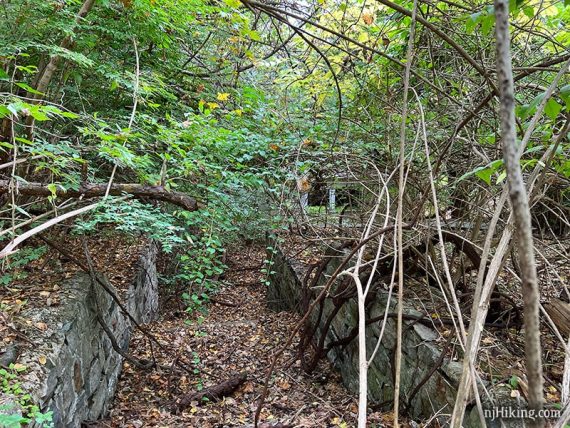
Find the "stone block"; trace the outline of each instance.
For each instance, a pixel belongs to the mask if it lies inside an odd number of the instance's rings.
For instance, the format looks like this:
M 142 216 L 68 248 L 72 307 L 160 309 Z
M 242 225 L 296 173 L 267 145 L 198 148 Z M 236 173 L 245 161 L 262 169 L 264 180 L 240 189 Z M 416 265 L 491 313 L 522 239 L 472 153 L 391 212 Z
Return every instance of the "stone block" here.
M 413 418 L 428 419 L 438 412 L 449 414 L 452 410 L 461 373 L 461 362 L 451 361 L 444 359 L 440 367 L 436 368 L 428 380 L 423 381 L 439 361 L 443 346 L 438 332 L 426 325 L 417 322 L 405 321 L 402 349 L 401 392 L 403 408 L 408 407 L 408 401 L 412 397 L 408 411 Z M 393 400 L 394 388 L 394 355 L 396 343 L 396 320 L 388 317 L 381 342 L 368 371 L 368 388 L 369 400 L 378 403 L 385 403 Z M 287 257 L 280 248 L 276 248 L 277 252 L 273 257 L 275 274 L 268 289 L 269 307 L 278 310 L 298 310 L 301 281 L 305 274 L 302 266 Z M 354 393 L 358 393 L 358 347 L 356 338 L 346 346 L 333 348 L 328 355 L 329 359 L 342 375 L 344 385 Z M 353 300 L 344 303 L 334 319 L 325 339 L 325 344 L 347 337 L 358 323 L 357 303 Z M 388 306 L 388 312 L 396 312 L 397 301 L 394 296 L 388 302 L 388 293 L 379 291 L 374 302 L 367 310 L 367 319 L 383 316 Z M 366 327 L 368 358 L 373 353 L 380 335 L 380 322 Z M 463 423 L 466 428 L 479 427 L 480 423 L 476 409 L 468 412 Z M 324 285 L 325 279 L 335 271 L 342 258 L 339 257 L 329 263 L 318 285 Z M 329 297 L 324 303 L 321 324 L 335 308 Z M 417 316 L 421 314 L 408 304 L 404 303 L 404 315 Z M 500 390 L 491 394 L 502 403 L 507 403 L 504 391 Z M 526 402 L 512 403 L 518 408 L 525 408 Z M 315 313 L 311 317 L 313 324 L 317 322 L 317 317 Z M 317 340 L 322 332 L 318 327 L 316 332 Z M 446 417 L 442 416 L 441 423 L 446 424 Z
M 54 427 L 72 428 L 79 427 L 84 420 L 95 420 L 104 416 L 113 397 L 122 365 L 122 358 L 112 349 L 111 342 L 97 320 L 98 307 L 104 323 L 114 330 L 119 345 L 127 347 L 133 328 L 130 321 L 122 313 L 109 294 L 98 284 L 92 285 L 88 274 L 77 274 L 62 284 L 60 289 L 62 305 L 48 308 L 37 308 L 24 311 L 21 316 L 34 322 L 43 322 L 50 327 L 44 333 L 32 328 L 25 333 L 38 345 L 33 349 L 25 349 L 18 361 L 29 367 L 23 376 L 23 386 L 32 393 L 34 400 L 43 412 L 52 410 Z M 125 304 L 137 322 L 148 322 L 156 317 L 158 308 L 158 282 L 155 265 L 158 250 L 154 244 L 143 250 L 136 278 L 126 294 Z M 41 365 L 38 361 L 38 354 L 45 354 L 48 363 Z

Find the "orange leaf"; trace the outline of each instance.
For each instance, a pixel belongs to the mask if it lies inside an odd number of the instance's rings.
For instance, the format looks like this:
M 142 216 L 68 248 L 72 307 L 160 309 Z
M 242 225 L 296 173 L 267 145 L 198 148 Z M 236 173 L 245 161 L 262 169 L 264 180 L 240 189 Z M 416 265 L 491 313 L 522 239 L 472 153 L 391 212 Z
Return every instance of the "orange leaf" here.
M 37 328 L 42 331 L 46 331 L 48 327 L 46 323 L 42 322 L 38 322 L 35 324 L 36 328 Z

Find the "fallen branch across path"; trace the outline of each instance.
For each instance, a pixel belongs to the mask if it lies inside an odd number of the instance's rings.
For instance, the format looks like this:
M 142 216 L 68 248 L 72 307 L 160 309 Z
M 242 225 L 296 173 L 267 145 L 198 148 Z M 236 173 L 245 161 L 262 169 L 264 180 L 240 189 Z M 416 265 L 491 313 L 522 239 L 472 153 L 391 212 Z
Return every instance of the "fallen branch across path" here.
M 176 405 L 176 411 L 179 412 L 185 409 L 193 402 L 202 402 L 202 400 L 206 399 L 210 401 L 216 401 L 231 394 L 242 384 L 246 381 L 247 377 L 246 373 L 241 373 L 233 377 L 216 385 L 209 387 L 197 392 L 190 393 L 182 397 Z
M 100 197 L 104 196 L 107 189 L 107 184 L 83 184 L 78 190 L 70 189 L 66 189 L 58 186 L 54 189 L 50 186 L 40 183 L 16 183 L 10 186 L 10 180 L 0 180 L 0 194 L 8 193 L 14 191 L 21 195 L 28 196 L 43 196 L 48 197 L 53 195 L 52 190 L 54 190 L 56 197 L 65 198 L 87 198 Z M 182 192 L 168 190 L 161 186 L 153 186 L 137 184 L 113 184 L 110 189 L 109 194 L 115 196 L 119 196 L 125 194 L 130 194 L 137 198 L 147 198 L 170 203 L 181 207 L 189 211 L 196 211 L 199 207 L 198 202 L 193 198 Z

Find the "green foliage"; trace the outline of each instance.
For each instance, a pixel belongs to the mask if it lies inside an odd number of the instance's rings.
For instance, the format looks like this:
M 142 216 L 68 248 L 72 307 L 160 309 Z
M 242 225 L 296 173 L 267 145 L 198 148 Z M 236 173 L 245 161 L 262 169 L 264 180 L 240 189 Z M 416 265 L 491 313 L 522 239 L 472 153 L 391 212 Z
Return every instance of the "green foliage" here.
M 164 251 L 172 253 L 178 267 L 170 282 L 186 285 L 184 297 L 192 311 L 200 307 L 214 290 L 212 281 L 223 269 L 223 247 L 241 240 L 264 240 L 266 231 L 282 227 L 287 220 L 278 211 L 289 202 L 282 200 L 281 189 L 301 174 L 309 174 L 325 167 L 338 172 L 347 170 L 340 154 L 373 160 L 385 172 L 396 168 L 402 95 L 402 66 L 408 45 L 410 18 L 380 5 L 351 0 L 339 3 L 322 0 L 307 5 L 319 26 L 305 24 L 319 53 L 284 25 L 254 14 L 239 1 L 173 0 L 98 1 L 84 19 L 75 20 L 81 1 L 13 0 L 2 5 L 0 43 L 0 121 L 13 125 L 13 138 L 0 139 L 0 155 L 9 159 L 12 155 L 36 157 L 26 170 L 17 169 L 18 181 L 45 181 L 52 192 L 45 205 L 56 205 L 55 188 L 80 188 L 82 167 L 86 169 L 88 182 L 106 183 L 113 171 L 115 182 L 135 182 L 188 193 L 206 206 L 194 214 L 132 200 L 99 208 L 76 225 L 76 232 L 95 233 L 99 224 L 113 225 L 119 231 L 133 235 L 144 234 L 161 242 Z M 486 66 L 493 54 L 494 8 L 487 1 L 420 4 L 420 14 L 439 29 L 454 27 L 462 54 L 429 31 L 419 31 L 410 85 L 418 95 L 411 99 L 408 120 L 410 142 L 422 107 L 430 146 L 435 154 L 474 101 L 486 96 L 488 76 L 481 76 L 465 62 L 464 52 Z M 511 21 L 520 29 L 513 33 L 513 51 L 523 67 L 559 55 L 570 42 L 570 7 L 563 1 L 546 2 L 539 12 L 530 3 L 512 0 Z M 492 108 L 479 111 L 477 125 L 464 134 L 489 153 L 484 162 L 473 156 L 467 162 L 450 160 L 443 165 L 460 169 L 437 180 L 441 188 L 465 185 L 473 175 L 490 187 L 502 183 L 505 177 L 496 139 L 496 119 Z M 544 116 L 523 160 L 528 168 L 535 164 L 560 127 L 561 120 L 570 110 L 570 84 L 566 75 L 546 107 Z M 517 89 L 517 116 L 521 132 L 526 129 L 554 75 L 550 69 L 531 75 L 539 84 Z M 60 63 L 44 95 L 34 87 L 49 60 L 57 56 Z M 569 178 L 568 146 L 562 143 L 554 161 L 553 169 Z M 425 155 L 409 148 L 411 171 L 425 173 Z M 448 153 L 461 153 L 465 149 L 457 138 Z M 272 51 L 290 35 L 286 50 Z M 411 10 L 412 1 L 400 1 L 400 5 Z M 355 41 L 339 40 L 335 32 Z M 34 121 L 34 136 L 26 123 Z M 529 76 L 516 84 L 529 84 Z M 411 181 L 423 183 L 425 176 Z M 43 99 L 33 103 L 31 96 Z
M 268 286 L 271 284 L 271 278 L 276 272 L 272 270 L 272 266 L 276 263 L 273 260 L 278 251 L 272 246 L 266 246 L 266 252 L 267 256 L 264 260 L 263 265 L 261 272 L 264 276 L 263 283 Z M 270 242 L 279 242 L 277 236 L 272 234 L 268 237 Z
M 27 265 L 27 264 L 40 258 L 47 252 L 47 246 L 40 246 L 38 247 L 25 247 L 11 256 L 0 269 L 0 286 L 8 286 L 12 281 L 25 279 L 27 275 L 21 268 Z
M 162 246 L 163 251 L 170 253 L 175 246 L 185 242 L 178 234 L 182 231 L 181 227 L 176 225 L 176 220 L 172 215 L 162 212 L 157 208 L 142 203 L 136 200 L 128 200 L 115 204 L 107 204 L 103 205 L 87 219 L 76 223 L 75 228 L 75 233 L 91 233 L 97 230 L 97 226 L 102 225 L 113 225 L 116 230 L 134 236 L 144 235 L 151 239 L 158 241 Z
M 11 364 L 8 368 L 0 368 L 0 378 L 1 392 L 7 396 L 12 397 L 18 408 L 10 408 L 2 409 L 6 412 L 13 412 L 15 413 L 0 414 L 0 426 L 8 428 L 15 428 L 26 424 L 34 423 L 38 425 L 36 426 L 49 428 L 54 426 L 52 420 L 52 410 L 45 413 L 40 412 L 38 406 L 34 404 L 31 395 L 23 389 L 20 379 L 20 374 L 28 368 L 19 364 Z

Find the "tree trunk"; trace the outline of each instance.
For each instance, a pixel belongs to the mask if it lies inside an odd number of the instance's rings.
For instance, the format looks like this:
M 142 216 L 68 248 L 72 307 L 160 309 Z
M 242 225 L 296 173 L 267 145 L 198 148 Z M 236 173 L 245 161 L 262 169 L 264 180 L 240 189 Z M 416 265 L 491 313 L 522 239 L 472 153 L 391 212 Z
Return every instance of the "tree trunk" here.
M 515 117 L 514 110 L 515 102 L 510 47 L 509 14 L 509 0 L 495 0 L 497 73 L 500 99 L 500 116 L 503 153 L 515 226 L 515 230 L 522 277 L 522 290 L 524 306 L 525 346 L 526 367 L 529 384 L 529 407 L 537 411 L 543 408 L 543 384 L 539 321 L 539 295 L 531 225 L 531 218 L 527 194 L 521 171 L 519 151 L 516 140 Z M 544 426 L 544 420 L 538 419 L 534 425 L 538 426 Z
M 45 93 L 58 67 L 61 58 L 57 55 L 53 55 L 43 70 L 42 74 L 37 78 L 36 91 L 43 93 Z M 92 8 L 96 0 L 85 0 L 75 19 L 75 25 L 78 25 L 81 21 L 89 12 Z M 30 115 L 26 120 L 27 132 L 28 137 L 31 141 L 33 133 L 34 118 Z M 71 45 L 73 41 L 72 35 L 67 35 L 60 44 L 60 47 L 67 50 Z M 28 93 L 28 97 L 35 100 L 39 100 L 44 96 L 39 94 Z

